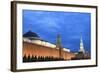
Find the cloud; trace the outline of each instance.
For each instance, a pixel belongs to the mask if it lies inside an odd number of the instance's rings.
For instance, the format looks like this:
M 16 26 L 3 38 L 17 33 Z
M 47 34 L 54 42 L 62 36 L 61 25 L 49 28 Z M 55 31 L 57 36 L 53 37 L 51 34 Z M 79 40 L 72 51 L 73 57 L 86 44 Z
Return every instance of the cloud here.
M 38 29 L 42 29 L 42 31 L 51 32 L 56 32 L 61 29 L 60 28 L 61 25 L 58 24 L 58 20 L 51 17 L 40 17 L 42 18 L 38 20 L 37 18 L 37 20 L 33 20 L 32 24 L 33 23 L 32 27 L 33 26 L 34 28 L 34 26 Z

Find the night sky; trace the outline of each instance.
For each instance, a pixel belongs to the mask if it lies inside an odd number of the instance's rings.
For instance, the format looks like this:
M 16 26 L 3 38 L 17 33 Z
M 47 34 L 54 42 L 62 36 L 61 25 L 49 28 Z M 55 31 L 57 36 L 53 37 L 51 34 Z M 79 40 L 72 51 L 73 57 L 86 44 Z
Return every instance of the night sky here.
M 72 51 L 70 52 L 77 52 L 79 51 L 80 43 L 80 37 L 82 36 L 83 41 L 84 45 L 85 51 L 88 51 L 90 54 L 91 48 L 91 21 L 90 17 L 91 19 L 91 15 L 90 13 L 70 12 L 64 12 L 56 11 L 58 12 L 54 11 L 43 11 L 27 10 L 23 10 L 23 34 L 29 31 L 30 30 L 38 34 L 40 37 L 41 38 L 45 40 L 54 44 L 56 43 L 57 34 L 60 34 L 61 36 L 61 42 L 63 47 L 68 48 Z

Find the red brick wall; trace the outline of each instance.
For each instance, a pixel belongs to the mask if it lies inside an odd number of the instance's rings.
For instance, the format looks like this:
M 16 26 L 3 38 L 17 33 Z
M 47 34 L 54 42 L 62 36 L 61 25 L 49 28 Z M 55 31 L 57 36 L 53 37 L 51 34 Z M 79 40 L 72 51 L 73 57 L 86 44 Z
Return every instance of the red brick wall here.
M 39 45 L 31 43 L 25 42 L 23 42 L 23 57 L 24 55 L 29 56 L 30 54 L 30 56 L 34 55 L 35 56 L 41 56 L 46 57 L 47 56 L 51 56 L 59 58 L 59 50 L 55 48 L 52 48 Z M 74 57 L 76 56 L 72 53 L 66 52 L 67 51 L 62 51 L 63 58 L 69 60 L 73 57 Z

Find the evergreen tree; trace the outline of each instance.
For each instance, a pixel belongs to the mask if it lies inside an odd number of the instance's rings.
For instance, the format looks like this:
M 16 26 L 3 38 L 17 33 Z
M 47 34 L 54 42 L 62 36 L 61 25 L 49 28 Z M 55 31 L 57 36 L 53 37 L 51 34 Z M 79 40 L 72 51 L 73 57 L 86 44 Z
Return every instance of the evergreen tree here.
M 23 57 L 23 62 L 27 62 L 27 58 L 25 54 Z

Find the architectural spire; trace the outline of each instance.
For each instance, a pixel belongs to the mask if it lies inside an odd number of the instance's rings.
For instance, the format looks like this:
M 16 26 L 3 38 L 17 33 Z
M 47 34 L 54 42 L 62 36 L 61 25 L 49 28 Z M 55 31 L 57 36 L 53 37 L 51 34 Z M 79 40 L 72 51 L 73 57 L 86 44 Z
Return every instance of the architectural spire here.
M 56 47 L 59 47 L 57 48 L 61 47 L 61 38 L 59 33 L 57 36 Z
M 59 48 L 59 58 L 62 59 L 63 58 L 62 53 L 61 41 L 61 37 L 59 33 L 57 36 L 56 47 L 58 50 Z
M 84 46 L 82 38 L 82 37 L 81 35 L 80 42 L 80 50 L 79 51 L 83 53 L 85 53 Z

